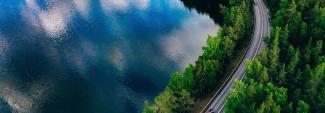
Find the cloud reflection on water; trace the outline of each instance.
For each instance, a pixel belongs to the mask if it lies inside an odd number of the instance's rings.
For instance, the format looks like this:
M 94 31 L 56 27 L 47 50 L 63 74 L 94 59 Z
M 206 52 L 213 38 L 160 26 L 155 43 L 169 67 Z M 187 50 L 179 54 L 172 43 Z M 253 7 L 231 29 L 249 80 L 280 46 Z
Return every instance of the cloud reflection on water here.
M 32 18 L 36 18 L 40 23 L 39 23 L 49 36 L 57 41 L 63 40 L 63 34 L 67 33 L 68 25 L 67 25 L 70 20 L 70 16 L 71 17 L 73 12 L 72 5 L 71 3 L 60 2 L 56 2 L 51 0 L 45 2 L 49 2 L 45 4 L 50 4 L 50 6 L 48 6 L 46 10 L 40 8 L 36 1 L 37 0 L 25 0 L 25 2 L 30 10 L 28 11 L 30 11 L 26 17 Z M 26 10 L 22 10 L 22 12 L 26 12 Z M 25 14 L 27 13 L 23 13 L 21 14 Z
M 21 6 L 11 9 L 10 13 L 15 13 L 19 15 L 0 15 L 0 32 L 5 35 L 0 35 L 0 57 L 5 56 L 10 64 L 0 63 L 0 78 L 0 96 L 11 106 L 14 111 L 23 112 L 44 112 L 59 109 L 68 112 L 80 111 L 85 112 L 93 110 L 100 112 L 114 111 L 119 112 L 133 112 L 141 110 L 144 99 L 152 98 L 163 88 L 172 72 L 182 70 L 188 63 L 193 63 L 200 54 L 208 34 L 214 35 L 218 28 L 209 17 L 184 8 L 181 2 L 176 0 L 77 0 L 70 1 L 62 0 L 24 0 Z M 21 25 L 18 29 L 9 27 L 17 24 Z M 0 4 L 0 14 L 5 7 Z M 16 21 L 7 21 L 14 17 Z M 109 102 L 114 106 L 105 105 Z M 79 108 L 81 110 L 73 110 Z
M 188 18 L 182 21 L 181 28 L 172 32 L 163 37 L 161 43 L 162 48 L 164 48 L 164 54 L 169 57 L 173 60 L 178 63 L 178 69 L 180 70 L 185 69 L 185 68 L 189 63 L 193 64 L 201 53 L 201 47 L 205 46 L 206 40 L 208 35 L 215 35 L 217 30 L 217 28 L 208 16 L 194 16 Z
M 75 6 L 78 11 L 83 17 L 87 17 L 89 15 L 90 9 L 90 4 L 91 6 L 90 2 L 91 4 L 90 0 L 73 0 L 73 2 Z

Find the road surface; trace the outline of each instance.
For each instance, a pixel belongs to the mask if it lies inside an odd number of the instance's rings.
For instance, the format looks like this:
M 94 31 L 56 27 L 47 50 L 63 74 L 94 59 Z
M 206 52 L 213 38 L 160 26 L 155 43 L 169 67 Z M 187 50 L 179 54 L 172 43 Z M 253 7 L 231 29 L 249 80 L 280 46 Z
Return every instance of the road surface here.
M 268 10 L 266 6 L 265 5 L 263 0 L 254 0 L 254 9 L 255 21 L 254 34 L 251 40 L 249 49 L 247 51 L 245 55 L 240 63 L 231 75 L 217 92 L 215 95 L 206 107 L 201 111 L 206 113 L 209 111 L 213 111 L 214 113 L 218 113 L 223 112 L 226 98 L 229 96 L 230 91 L 234 85 L 234 81 L 239 79 L 243 79 L 244 75 L 245 67 L 245 62 L 250 59 L 255 59 L 256 55 L 262 52 L 263 48 L 264 48 L 263 37 L 269 35 L 270 31 L 270 23 L 269 19 Z

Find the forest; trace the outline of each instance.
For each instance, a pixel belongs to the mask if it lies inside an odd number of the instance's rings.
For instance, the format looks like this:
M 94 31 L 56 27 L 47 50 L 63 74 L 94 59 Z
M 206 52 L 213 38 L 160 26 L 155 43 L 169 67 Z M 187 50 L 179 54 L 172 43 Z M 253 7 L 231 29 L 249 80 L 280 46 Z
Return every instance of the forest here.
M 255 60 L 247 62 L 246 71 L 246 76 L 243 80 L 235 82 L 235 87 L 231 92 L 226 104 L 225 109 L 226 113 L 296 113 L 324 113 L 325 105 L 325 53 L 324 49 L 325 29 L 325 0 L 266 0 L 270 9 L 272 30 L 270 37 L 265 37 L 264 41 L 267 47 L 263 51 L 261 55 Z
M 192 65 L 187 66 L 184 72 L 177 72 L 172 75 L 170 80 L 166 88 L 155 98 L 153 102 L 146 101 L 144 106 L 143 113 L 186 113 L 191 112 L 194 104 L 197 99 L 202 98 L 210 94 L 217 89 L 217 83 L 220 82 L 221 78 L 225 76 L 226 65 L 235 57 L 234 54 L 238 50 L 241 43 L 244 40 L 251 37 L 252 32 L 253 28 L 253 21 L 252 0 L 226 0 L 226 3 L 222 4 L 215 8 L 211 8 L 208 10 L 214 10 L 219 11 L 223 16 L 223 21 L 221 29 L 216 36 L 208 36 L 206 44 L 202 49 L 203 50 L 203 54 L 199 56 L 198 60 Z M 193 4 L 203 2 L 199 0 L 183 0 L 183 2 Z

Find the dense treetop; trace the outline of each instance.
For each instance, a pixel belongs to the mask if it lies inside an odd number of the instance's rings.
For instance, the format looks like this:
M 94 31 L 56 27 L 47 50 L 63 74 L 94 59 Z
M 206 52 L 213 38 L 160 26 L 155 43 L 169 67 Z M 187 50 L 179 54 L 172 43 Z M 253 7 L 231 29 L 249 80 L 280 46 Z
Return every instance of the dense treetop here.
M 325 28 L 325 1 L 321 0 L 268 0 L 269 7 L 271 8 L 272 22 L 272 32 L 270 37 L 266 37 L 265 40 L 267 46 L 258 59 L 247 63 L 246 74 L 246 78 L 242 81 L 237 81 L 235 87 L 232 91 L 226 106 L 226 112 L 256 113 L 277 113 L 281 112 L 286 113 L 320 113 L 324 112 L 325 106 L 325 54 L 324 50 Z

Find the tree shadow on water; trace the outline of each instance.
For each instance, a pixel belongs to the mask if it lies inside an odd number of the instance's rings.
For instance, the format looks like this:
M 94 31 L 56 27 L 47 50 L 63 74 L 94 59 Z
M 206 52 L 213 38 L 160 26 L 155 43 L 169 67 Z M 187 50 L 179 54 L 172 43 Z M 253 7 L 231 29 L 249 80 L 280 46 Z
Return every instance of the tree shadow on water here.
M 220 11 L 220 4 L 226 5 L 226 1 L 224 0 L 181 0 L 185 6 L 186 7 L 189 9 L 195 9 L 198 13 L 202 14 L 206 14 L 210 16 L 214 21 L 215 23 L 222 24 L 223 22 L 223 17 Z

